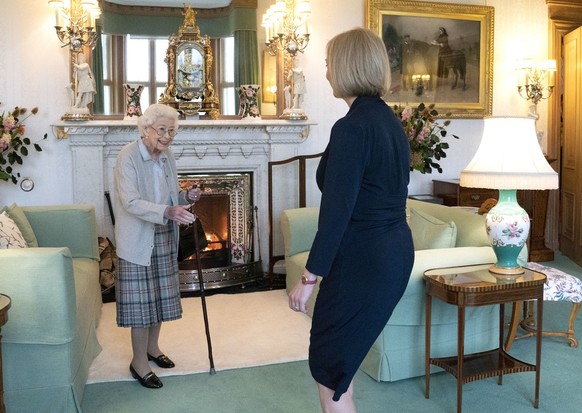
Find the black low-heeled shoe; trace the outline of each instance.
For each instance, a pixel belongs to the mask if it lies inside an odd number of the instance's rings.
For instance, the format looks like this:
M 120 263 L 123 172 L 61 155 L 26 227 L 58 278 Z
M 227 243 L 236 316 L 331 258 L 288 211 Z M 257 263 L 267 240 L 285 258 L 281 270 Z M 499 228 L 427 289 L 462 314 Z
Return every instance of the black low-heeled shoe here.
M 162 368 L 171 368 L 175 367 L 175 366 L 174 362 L 165 355 L 163 354 L 157 357 L 155 357 L 147 353 L 148 360 L 150 361 L 154 361 L 155 364 Z
M 143 386 L 147 388 L 153 388 L 151 389 L 162 388 L 163 384 L 156 374 L 151 371 L 142 377 L 139 376 L 131 364 L 130 363 L 129 369 L 132 376 L 134 378 Z

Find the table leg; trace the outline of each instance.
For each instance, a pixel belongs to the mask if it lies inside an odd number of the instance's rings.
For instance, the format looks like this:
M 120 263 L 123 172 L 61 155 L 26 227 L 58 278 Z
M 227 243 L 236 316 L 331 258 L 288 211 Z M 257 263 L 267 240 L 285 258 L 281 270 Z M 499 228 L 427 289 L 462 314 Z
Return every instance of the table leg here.
M 462 395 L 463 377 L 464 345 L 465 323 L 465 307 L 461 305 L 458 308 L 458 338 L 457 361 L 457 413 L 462 413 Z
M 503 363 L 501 355 L 503 351 L 504 341 L 504 328 L 505 318 L 504 314 L 505 304 L 501 303 L 499 306 L 499 345 L 498 350 L 500 354 L 499 359 L 499 363 L 498 367 L 499 371 L 498 380 L 498 385 L 502 385 L 503 381 L 502 364 Z M 515 306 L 514 310 L 515 311 Z
M 522 301 L 517 301 L 513 303 L 512 310 L 511 321 L 506 341 L 505 342 L 505 350 L 506 352 L 510 351 L 512 345 L 516 337 L 518 327 L 520 323 L 520 314 L 521 314 L 524 302 Z M 504 323 L 504 320 L 501 321 Z
M 535 388 L 534 407 L 538 409 L 539 403 L 539 388 L 540 384 L 541 364 L 541 357 L 542 335 L 543 306 L 543 297 L 538 297 L 537 302 L 537 323 L 536 346 L 536 367 Z
M 425 398 L 429 399 L 430 393 L 430 355 L 431 333 L 431 311 L 432 297 L 428 294 L 426 294 L 426 300 L 425 298 L 426 306 L 425 333 Z

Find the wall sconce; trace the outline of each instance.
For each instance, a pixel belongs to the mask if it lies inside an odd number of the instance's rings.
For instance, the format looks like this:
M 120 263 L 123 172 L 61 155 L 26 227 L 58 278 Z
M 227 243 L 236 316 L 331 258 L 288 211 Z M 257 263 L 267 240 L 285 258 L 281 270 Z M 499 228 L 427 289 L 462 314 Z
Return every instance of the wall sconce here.
M 527 100 L 531 100 L 533 104 L 531 108 L 533 111 L 529 114 L 538 120 L 537 105 L 540 100 L 549 98 L 552 94 L 554 88 L 553 79 L 553 74 L 556 70 L 556 61 L 552 60 L 534 61 L 530 59 L 526 59 L 517 63 L 515 68 L 518 72 L 518 84 L 517 89 L 520 96 Z M 543 85 L 547 82 L 547 86 Z
M 279 51 L 287 51 L 291 56 L 295 56 L 299 52 L 303 52 L 309 42 L 308 21 L 311 13 L 309 1 L 305 0 L 285 0 L 283 1 L 278 1 L 270 7 L 263 16 L 262 25 L 265 29 L 266 41 L 267 49 L 271 55 L 275 55 Z
M 49 0 L 48 3 L 54 7 L 56 22 L 55 27 L 58 38 L 63 43 L 63 47 L 69 46 L 72 53 L 76 53 L 80 52 L 84 46 L 94 48 L 97 38 L 97 34 L 95 30 L 95 19 L 99 17 L 101 13 L 98 2 L 98 0 Z
M 413 74 L 412 77 L 412 83 L 414 90 L 415 95 L 417 96 L 421 96 L 424 92 L 425 88 L 427 88 L 429 84 L 431 76 L 428 74 Z

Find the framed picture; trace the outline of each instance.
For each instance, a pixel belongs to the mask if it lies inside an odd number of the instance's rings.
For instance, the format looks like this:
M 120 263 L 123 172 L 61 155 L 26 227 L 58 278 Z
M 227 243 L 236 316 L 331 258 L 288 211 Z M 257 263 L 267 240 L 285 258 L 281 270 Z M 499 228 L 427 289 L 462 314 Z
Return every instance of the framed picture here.
M 392 83 L 388 99 L 390 105 L 416 105 L 421 102 L 434 103 L 440 115 L 451 118 L 480 118 L 492 113 L 494 8 L 485 6 L 394 0 L 366 0 L 366 26 L 380 35 L 386 46 L 390 60 Z

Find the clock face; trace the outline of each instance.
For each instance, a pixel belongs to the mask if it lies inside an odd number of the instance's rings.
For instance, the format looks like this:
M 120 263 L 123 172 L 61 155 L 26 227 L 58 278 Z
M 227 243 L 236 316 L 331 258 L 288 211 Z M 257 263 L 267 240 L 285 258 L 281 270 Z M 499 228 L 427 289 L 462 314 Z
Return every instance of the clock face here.
M 203 50 L 196 43 L 185 42 L 186 44 L 178 47 L 176 74 L 177 98 L 188 101 L 201 97 L 204 89 L 204 69 Z
M 21 182 L 20 185 L 21 189 L 26 192 L 30 192 L 34 187 L 34 182 L 32 179 L 28 178 L 24 178 Z

